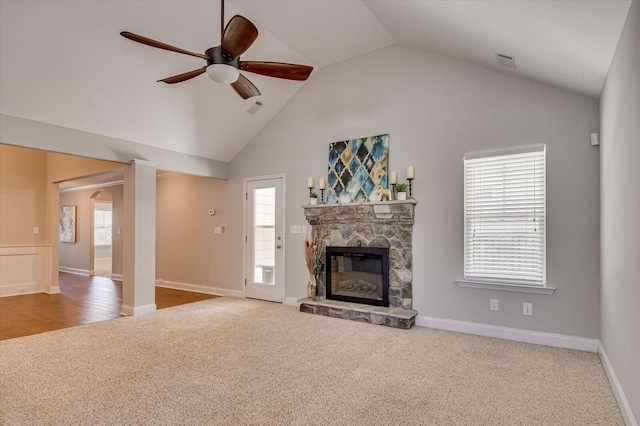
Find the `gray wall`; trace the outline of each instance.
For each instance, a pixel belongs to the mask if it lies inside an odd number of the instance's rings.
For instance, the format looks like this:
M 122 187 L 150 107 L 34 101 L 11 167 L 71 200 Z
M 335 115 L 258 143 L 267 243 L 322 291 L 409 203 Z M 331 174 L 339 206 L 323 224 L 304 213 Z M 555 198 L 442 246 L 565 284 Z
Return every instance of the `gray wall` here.
M 91 216 L 91 197 L 97 189 L 87 189 L 87 190 L 64 192 L 60 192 L 60 206 L 67 205 L 76 205 L 77 222 L 76 233 L 76 243 L 59 243 L 59 266 L 87 270 L 93 270 L 90 260 L 90 251 L 94 249 L 91 228 L 93 222 Z M 94 258 L 107 257 L 112 257 L 112 273 L 121 274 L 122 252 L 122 240 L 121 235 L 117 235 L 116 224 L 121 227 L 116 219 L 121 217 L 123 205 L 122 185 L 104 188 L 100 199 L 113 202 L 113 213 L 114 231 L 112 241 L 112 247 L 108 248 L 109 255 L 104 257 L 99 250 L 94 251 Z
M 446 57 L 406 47 L 392 46 L 320 70 L 229 165 L 229 201 L 234 211 L 242 211 L 242 177 L 286 173 L 286 227 L 305 223 L 301 205 L 307 203 L 306 176 L 326 177 L 329 142 L 390 132 L 390 169 L 399 172 L 399 179 L 404 180 L 407 165 L 416 167 L 415 196 L 418 202 L 414 232 L 414 307 L 422 315 L 594 338 L 599 337 L 599 152 L 589 145 L 589 134 L 598 130 L 598 104 L 597 100 Z M 559 289 L 553 296 L 461 288 L 454 282 L 463 276 L 463 153 L 470 151 L 530 144 L 546 142 L 548 151 L 547 199 L 548 209 L 547 276 L 549 284 Z M 304 236 L 288 234 L 286 248 L 286 297 L 304 297 L 307 282 L 302 251 Z M 227 265 L 226 282 L 233 286 L 241 284 L 242 259 Z M 242 241 L 242 216 L 238 215 L 229 230 L 235 234 L 233 241 Z M 533 302 L 533 317 L 522 316 L 523 301 Z M 500 299 L 500 312 L 489 311 L 489 298 Z M 241 243 L 231 248 L 241 254 Z
M 60 193 L 60 206 L 65 206 L 76 205 L 76 243 L 60 243 L 59 248 L 59 267 L 65 267 L 86 270 L 91 270 L 90 259 L 90 249 L 93 244 L 91 237 L 91 195 L 95 192 L 95 188 L 86 190 Z
M 640 223 L 640 3 L 636 0 L 632 4 L 608 75 L 600 102 L 601 124 L 601 236 L 602 240 L 601 311 L 601 341 L 615 371 L 636 419 L 640 420 L 640 330 Z

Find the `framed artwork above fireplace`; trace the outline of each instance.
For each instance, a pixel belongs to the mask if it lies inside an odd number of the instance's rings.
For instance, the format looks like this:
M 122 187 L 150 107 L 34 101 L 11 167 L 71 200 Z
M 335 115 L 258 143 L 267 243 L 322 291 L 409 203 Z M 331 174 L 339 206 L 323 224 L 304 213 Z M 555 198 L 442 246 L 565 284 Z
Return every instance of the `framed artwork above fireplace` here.
M 379 135 L 331 143 L 329 149 L 328 180 L 328 204 L 362 202 L 377 200 L 377 194 L 376 190 L 378 186 L 388 188 L 388 176 L 389 134 Z

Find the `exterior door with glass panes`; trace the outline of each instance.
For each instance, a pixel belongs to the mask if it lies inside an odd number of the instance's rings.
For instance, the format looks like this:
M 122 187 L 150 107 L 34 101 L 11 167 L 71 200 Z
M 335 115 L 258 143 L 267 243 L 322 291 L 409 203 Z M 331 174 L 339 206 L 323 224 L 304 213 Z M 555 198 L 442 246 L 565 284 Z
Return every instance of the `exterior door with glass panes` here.
M 284 297 L 284 238 L 283 193 L 283 178 L 248 180 L 246 184 L 246 240 L 246 297 L 283 303 Z

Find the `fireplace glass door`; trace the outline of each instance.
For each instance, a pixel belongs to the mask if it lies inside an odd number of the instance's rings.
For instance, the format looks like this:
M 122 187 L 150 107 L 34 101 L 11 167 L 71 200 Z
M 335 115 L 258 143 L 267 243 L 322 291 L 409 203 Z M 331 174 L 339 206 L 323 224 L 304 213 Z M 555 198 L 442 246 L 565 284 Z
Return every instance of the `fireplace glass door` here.
M 327 247 L 327 298 L 330 299 L 379 306 L 389 306 L 388 290 L 389 286 L 388 248 L 354 247 Z

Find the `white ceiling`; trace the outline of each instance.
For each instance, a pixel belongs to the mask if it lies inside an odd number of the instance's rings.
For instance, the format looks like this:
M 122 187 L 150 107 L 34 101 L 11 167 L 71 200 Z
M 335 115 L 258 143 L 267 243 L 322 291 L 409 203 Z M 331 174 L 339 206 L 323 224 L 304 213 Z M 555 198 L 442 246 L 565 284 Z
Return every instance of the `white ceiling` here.
M 123 29 L 199 53 L 220 43 L 219 1 L 38 1 L 0 1 L 0 113 L 110 136 L 223 161 L 230 161 L 305 83 L 275 79 L 248 73 L 244 74 L 263 92 L 261 97 L 243 100 L 231 88 L 211 82 L 205 75 L 177 85 L 156 84 L 156 80 L 204 66 L 203 60 L 138 44 L 117 35 Z M 243 55 L 242 59 L 290 62 L 322 67 L 398 43 L 453 56 L 594 97 L 599 97 L 631 0 L 484 1 L 292 0 L 227 0 L 226 19 L 240 12 L 256 24 L 260 32 L 257 42 Z M 495 52 L 516 56 L 519 70 L 513 71 L 495 64 Z M 245 112 L 258 99 L 265 105 L 254 117 Z

